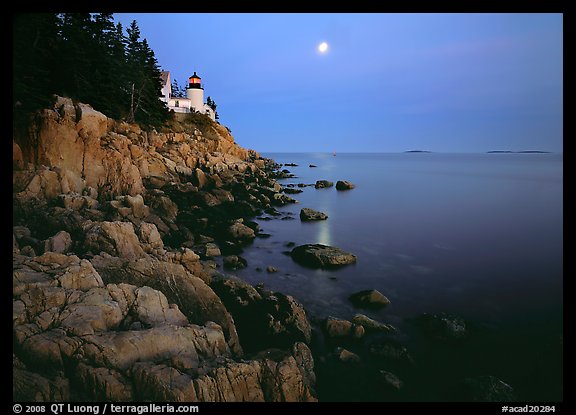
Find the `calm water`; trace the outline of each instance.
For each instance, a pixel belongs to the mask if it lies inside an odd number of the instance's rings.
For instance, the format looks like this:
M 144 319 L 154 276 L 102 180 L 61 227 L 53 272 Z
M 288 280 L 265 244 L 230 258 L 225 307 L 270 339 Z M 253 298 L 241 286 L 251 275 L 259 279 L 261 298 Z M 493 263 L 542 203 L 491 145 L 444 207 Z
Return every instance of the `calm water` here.
M 330 315 L 349 319 L 357 312 L 346 298 L 357 290 L 375 288 L 391 299 L 391 305 L 378 312 L 366 312 L 369 316 L 395 325 L 408 334 L 413 330 L 405 320 L 425 312 L 446 312 L 458 315 L 492 331 L 496 344 L 505 338 L 509 348 L 496 346 L 486 353 L 501 354 L 491 360 L 495 370 L 512 381 L 522 382 L 503 366 L 511 359 L 531 358 L 532 353 L 542 353 L 543 344 L 533 341 L 537 336 L 553 343 L 562 341 L 563 217 L 563 157 L 558 154 L 441 154 L 431 153 L 369 154 L 284 154 L 264 154 L 279 163 L 298 163 L 298 167 L 285 167 L 298 177 L 279 181 L 284 185 L 291 183 L 313 183 L 317 180 L 348 180 L 357 185 L 353 190 L 340 192 L 333 189 L 304 188 L 304 193 L 293 195 L 300 203 L 280 208 L 282 212 L 293 213 L 294 220 L 258 220 L 264 232 L 273 235 L 266 239 L 257 239 L 242 255 L 248 260 L 249 268 L 237 272 L 240 277 L 252 283 L 262 282 L 269 288 L 293 295 L 302 303 L 313 320 Z M 287 242 L 332 244 L 357 255 L 357 264 L 336 270 L 313 270 L 301 267 L 284 254 Z M 328 213 L 327 221 L 302 223 L 297 215 L 304 206 Z M 272 274 L 256 271 L 257 266 L 264 269 L 270 264 L 280 271 Z M 558 398 L 553 391 L 543 397 Z M 524 347 L 519 353 L 514 353 L 515 347 Z

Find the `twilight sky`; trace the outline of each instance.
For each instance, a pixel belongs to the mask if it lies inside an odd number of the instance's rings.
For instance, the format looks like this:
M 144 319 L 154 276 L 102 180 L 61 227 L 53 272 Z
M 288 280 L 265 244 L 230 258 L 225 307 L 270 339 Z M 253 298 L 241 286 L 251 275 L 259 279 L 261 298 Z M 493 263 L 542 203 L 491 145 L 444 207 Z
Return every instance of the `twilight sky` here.
M 135 19 L 162 67 L 183 86 L 195 70 L 202 79 L 206 97 L 211 96 L 217 104 L 221 123 L 229 127 L 239 145 L 262 152 L 395 152 L 416 149 L 444 152 L 483 152 L 491 150 L 537 150 L 563 152 L 563 14 L 499 14 L 451 13 L 363 14 L 357 13 L 325 14 L 311 13 L 199 14 L 115 13 L 115 20 L 126 27 Z M 326 54 L 319 53 L 317 47 L 323 40 L 330 46 Z

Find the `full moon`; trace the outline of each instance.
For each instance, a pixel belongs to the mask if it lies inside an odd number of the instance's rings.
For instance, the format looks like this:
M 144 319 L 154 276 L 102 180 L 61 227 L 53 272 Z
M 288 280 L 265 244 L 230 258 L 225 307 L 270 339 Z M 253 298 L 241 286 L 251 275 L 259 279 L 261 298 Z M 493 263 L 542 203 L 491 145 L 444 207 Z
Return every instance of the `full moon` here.
M 318 48 L 319 52 L 324 53 L 326 52 L 328 48 L 328 44 L 325 42 L 323 42 L 319 44 Z

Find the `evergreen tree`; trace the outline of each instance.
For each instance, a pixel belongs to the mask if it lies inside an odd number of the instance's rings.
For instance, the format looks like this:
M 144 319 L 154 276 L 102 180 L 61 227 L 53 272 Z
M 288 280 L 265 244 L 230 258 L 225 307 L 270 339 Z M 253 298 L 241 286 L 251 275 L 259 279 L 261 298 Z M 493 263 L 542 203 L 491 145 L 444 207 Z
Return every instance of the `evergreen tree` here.
M 175 78 L 171 86 L 172 88 L 172 95 L 173 97 L 182 98 L 186 97 L 186 93 L 184 87 L 179 86 L 179 85 L 176 79 Z
M 112 13 L 63 13 L 59 14 L 27 14 L 15 15 L 13 25 L 13 104 L 20 114 L 48 106 L 54 93 L 87 103 L 111 117 L 124 119 L 148 125 L 160 125 L 168 119 L 168 110 L 160 100 L 161 78 L 157 60 L 146 39 L 140 40 L 141 33 L 135 20 L 124 35 L 122 24 L 114 24 Z
M 51 81 L 59 70 L 56 54 L 59 42 L 58 25 L 58 15 L 45 13 L 47 14 L 21 14 L 13 16 L 13 105 L 22 112 L 28 112 L 44 106 L 48 105 L 54 92 Z

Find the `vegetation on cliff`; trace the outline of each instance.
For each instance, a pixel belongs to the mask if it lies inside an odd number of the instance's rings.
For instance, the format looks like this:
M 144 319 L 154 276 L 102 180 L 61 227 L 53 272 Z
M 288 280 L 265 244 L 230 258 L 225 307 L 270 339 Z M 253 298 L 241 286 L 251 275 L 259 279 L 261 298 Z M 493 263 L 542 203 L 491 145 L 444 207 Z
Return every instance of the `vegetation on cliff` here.
M 159 126 L 169 118 L 169 113 L 164 104 L 158 99 L 161 86 L 160 70 L 154 53 L 146 39 L 141 37 L 140 30 L 135 20 L 125 31 L 120 23 L 114 24 L 112 13 L 41 13 L 15 15 L 13 19 L 13 106 L 16 121 L 23 120 L 30 112 L 50 106 L 54 94 L 69 97 L 76 101 L 89 103 L 97 110 L 112 118 L 135 122 L 145 126 Z

